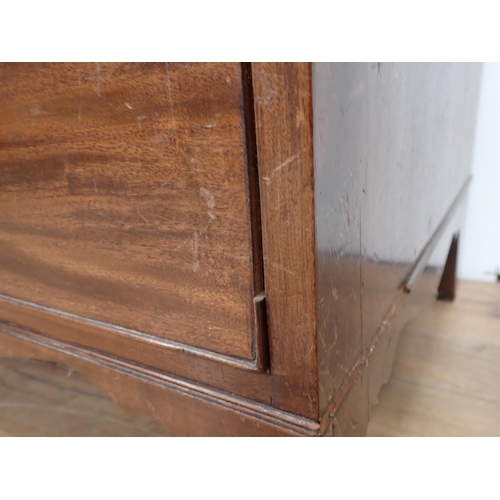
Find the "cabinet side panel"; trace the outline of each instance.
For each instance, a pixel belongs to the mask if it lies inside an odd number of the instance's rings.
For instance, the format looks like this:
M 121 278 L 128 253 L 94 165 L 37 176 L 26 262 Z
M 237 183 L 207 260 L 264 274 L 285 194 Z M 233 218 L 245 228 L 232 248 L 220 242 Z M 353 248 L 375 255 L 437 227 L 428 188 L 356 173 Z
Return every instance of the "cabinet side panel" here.
M 401 283 L 444 218 L 467 179 L 470 170 L 480 72 L 480 64 L 411 64 L 389 63 L 313 64 L 316 231 L 318 258 L 318 300 L 320 407 L 324 410 L 335 397 L 357 361 L 360 352 L 364 352 L 398 297 Z M 459 210 L 446 230 L 430 261 L 435 266 L 443 266 L 451 233 L 460 227 L 461 214 Z
M 317 250 L 319 367 L 320 385 L 320 405 L 323 409 L 348 375 L 360 354 L 362 346 L 361 323 L 361 217 L 368 129 L 366 120 L 367 104 L 364 94 L 367 86 L 368 68 L 363 64 L 315 64 L 313 75 L 315 163 L 316 189 L 315 197 Z

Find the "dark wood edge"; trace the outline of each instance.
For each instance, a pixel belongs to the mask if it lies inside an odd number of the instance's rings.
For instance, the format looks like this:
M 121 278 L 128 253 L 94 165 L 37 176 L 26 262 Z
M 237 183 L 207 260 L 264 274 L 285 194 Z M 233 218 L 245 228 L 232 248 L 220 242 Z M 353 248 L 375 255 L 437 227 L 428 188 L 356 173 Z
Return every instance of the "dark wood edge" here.
M 390 323 L 404 297 L 410 292 L 420 276 L 427 266 L 430 257 L 457 208 L 464 199 L 471 181 L 470 175 L 465 181 L 439 225 L 417 258 L 409 273 L 400 286 L 397 295 L 369 343 L 365 347 L 340 389 L 326 409 L 320 419 L 320 427 L 322 435 L 326 432 L 332 418 L 346 396 L 352 388 L 360 375 L 369 364 L 370 356 L 377 347 L 378 342 Z
M 456 287 L 456 274 L 458 257 L 459 239 L 459 233 L 453 234 L 453 236 L 446 262 L 438 288 L 438 295 L 436 299 L 444 301 L 452 301 L 455 299 Z
M 246 158 L 248 173 L 248 190 L 250 205 L 250 217 L 252 248 L 252 259 L 254 272 L 253 283 L 254 307 L 252 308 L 253 318 L 253 358 L 255 362 L 255 368 L 259 371 L 266 371 L 269 367 L 269 348 L 267 330 L 267 321 L 265 305 L 265 287 L 263 261 L 262 232 L 260 191 L 258 167 L 257 145 L 255 119 L 254 94 L 251 63 L 240 62 L 241 69 L 243 102 L 243 111 L 245 127 Z
M 19 326 L 0 322 L 0 333 L 74 357 L 89 363 L 95 364 L 131 376 L 135 378 L 190 397 L 199 399 L 207 403 L 221 407 L 228 411 L 237 413 L 249 418 L 257 419 L 269 425 L 285 430 L 294 435 L 307 436 L 319 436 L 319 426 L 318 422 L 276 409 L 270 406 L 262 404 L 199 384 L 188 380 L 152 370 L 147 367 L 140 365 L 71 343 L 65 342 Z
M 269 369 L 270 364 L 269 355 L 269 347 L 267 331 L 267 313 L 265 297 L 265 293 L 263 292 L 253 299 L 253 304 L 254 330 L 256 333 L 256 345 L 257 351 L 256 355 L 257 369 L 262 372 Z

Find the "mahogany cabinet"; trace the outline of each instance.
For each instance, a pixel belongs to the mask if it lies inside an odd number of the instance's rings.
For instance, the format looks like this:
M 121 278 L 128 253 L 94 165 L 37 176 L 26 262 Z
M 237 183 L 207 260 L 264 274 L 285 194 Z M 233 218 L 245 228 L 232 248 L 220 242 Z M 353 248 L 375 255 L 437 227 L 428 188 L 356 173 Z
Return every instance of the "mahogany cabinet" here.
M 181 63 L 59 64 L 3 64 L 0 79 L 0 355 L 57 361 L 86 375 L 128 409 L 148 413 L 174 435 L 363 435 L 379 388 L 388 378 L 399 331 L 424 303 L 435 298 L 443 266 L 448 262 L 441 284 L 441 296 L 453 296 L 455 244 L 447 261 L 448 246 L 462 224 L 471 160 L 480 66 L 472 64 Z

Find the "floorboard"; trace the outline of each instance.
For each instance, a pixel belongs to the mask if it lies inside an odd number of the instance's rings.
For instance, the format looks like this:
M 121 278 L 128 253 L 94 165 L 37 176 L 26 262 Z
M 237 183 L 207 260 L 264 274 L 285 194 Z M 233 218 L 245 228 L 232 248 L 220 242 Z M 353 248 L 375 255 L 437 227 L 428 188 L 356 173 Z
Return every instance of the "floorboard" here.
M 373 407 L 368 432 L 368 436 L 500 436 L 500 283 L 491 283 L 459 281 L 456 302 L 437 302 L 417 319 L 409 323 L 401 335 L 390 380 L 381 390 L 377 404 Z

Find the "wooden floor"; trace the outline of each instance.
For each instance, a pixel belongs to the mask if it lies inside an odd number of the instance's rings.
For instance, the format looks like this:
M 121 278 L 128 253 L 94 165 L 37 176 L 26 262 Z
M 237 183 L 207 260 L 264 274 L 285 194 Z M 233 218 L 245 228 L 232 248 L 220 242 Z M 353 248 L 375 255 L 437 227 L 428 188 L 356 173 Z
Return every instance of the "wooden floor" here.
M 401 336 L 390 381 L 381 391 L 378 404 L 373 408 L 368 434 L 372 436 L 500 436 L 500 283 L 460 282 L 458 290 L 458 299 L 453 303 L 437 302 L 417 319 L 407 326 Z M 165 435 L 165 431 L 146 416 L 126 414 L 107 396 L 82 376 L 63 367 L 46 362 L 0 358 L 0 436 L 152 436 Z
M 458 286 L 458 296 L 454 303 L 437 302 L 417 319 L 408 324 L 401 336 L 390 381 L 380 392 L 377 405 L 373 407 L 368 436 L 500 436 L 500 283 L 485 283 L 461 281 Z

